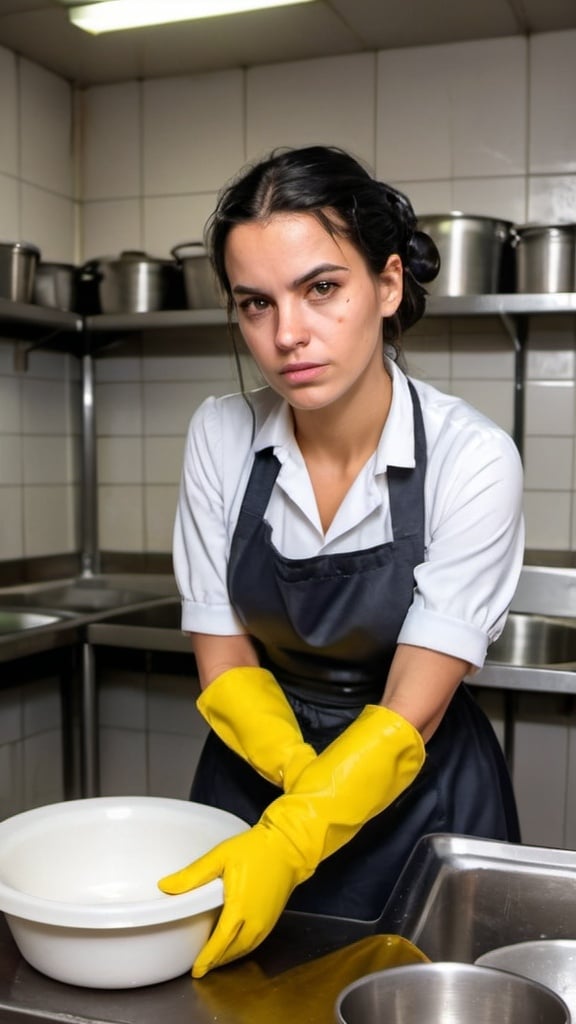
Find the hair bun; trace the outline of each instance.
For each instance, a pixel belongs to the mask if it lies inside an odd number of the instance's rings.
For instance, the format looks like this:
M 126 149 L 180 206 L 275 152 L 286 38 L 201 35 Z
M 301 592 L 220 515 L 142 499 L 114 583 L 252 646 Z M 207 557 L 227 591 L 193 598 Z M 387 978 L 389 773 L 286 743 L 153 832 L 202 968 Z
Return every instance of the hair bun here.
M 436 278 L 439 272 L 441 262 L 439 252 L 435 243 L 429 235 L 419 230 L 415 230 L 409 240 L 407 248 L 407 267 L 417 281 L 423 284 L 428 283 Z

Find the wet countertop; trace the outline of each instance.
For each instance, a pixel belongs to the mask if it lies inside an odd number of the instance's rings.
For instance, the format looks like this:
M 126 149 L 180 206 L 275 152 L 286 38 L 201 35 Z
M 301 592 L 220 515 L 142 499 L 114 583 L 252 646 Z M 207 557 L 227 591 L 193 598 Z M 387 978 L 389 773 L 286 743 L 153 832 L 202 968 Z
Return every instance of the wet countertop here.
M 8 662 L 87 641 L 88 626 L 118 613 L 119 606 L 124 605 L 123 610 L 136 610 L 151 605 L 161 606 L 166 602 L 179 603 L 174 579 L 171 575 L 157 574 L 111 574 L 102 576 L 65 578 L 4 588 L 0 588 L 0 618 L 3 611 L 13 612 L 26 609 L 40 613 L 54 613 L 54 620 L 46 624 L 13 631 L 0 630 L 0 662 Z M 75 588 L 80 583 L 81 587 L 88 583 L 94 583 L 93 593 L 88 588 L 84 595 L 86 599 L 74 609 L 52 605 L 54 592 L 68 587 Z M 106 606 L 100 606 L 92 599 L 100 586 L 106 593 Z
M 285 912 L 271 936 L 248 958 L 212 972 L 198 982 L 188 975 L 157 985 L 127 990 L 101 990 L 75 987 L 52 980 L 36 971 L 21 956 L 0 913 L 0 1024 L 11 1024 L 24 1021 L 67 1024 L 216 1024 L 333 1024 L 335 997 L 351 979 L 351 970 L 359 976 L 384 966 L 377 943 L 384 938 L 372 939 L 376 924 Z

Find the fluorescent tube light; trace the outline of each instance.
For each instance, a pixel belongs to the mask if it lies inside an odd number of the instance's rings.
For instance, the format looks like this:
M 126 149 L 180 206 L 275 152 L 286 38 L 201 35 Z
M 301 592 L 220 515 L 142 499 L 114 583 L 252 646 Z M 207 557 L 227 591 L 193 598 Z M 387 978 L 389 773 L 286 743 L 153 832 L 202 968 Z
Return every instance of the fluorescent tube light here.
M 94 34 L 140 27 L 185 21 L 251 11 L 255 11 L 310 2 L 314 0 L 101 0 L 101 1 L 68 8 L 68 13 L 71 22 L 81 29 Z

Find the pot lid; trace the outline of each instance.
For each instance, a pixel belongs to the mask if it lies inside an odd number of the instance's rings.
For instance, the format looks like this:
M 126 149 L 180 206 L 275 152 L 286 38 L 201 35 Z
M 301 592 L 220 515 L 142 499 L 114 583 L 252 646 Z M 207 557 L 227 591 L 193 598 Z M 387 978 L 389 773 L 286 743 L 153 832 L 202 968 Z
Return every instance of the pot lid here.
M 88 265 L 127 263 L 146 263 L 155 265 L 162 264 L 173 264 L 173 260 L 159 257 L 153 257 L 144 251 L 138 250 L 123 250 L 120 254 L 113 256 L 105 256 L 93 258 L 88 261 Z
M 444 213 L 430 214 L 422 214 L 417 217 L 418 224 L 428 221 L 446 221 L 462 219 L 470 220 L 478 222 L 485 222 L 488 224 L 493 224 L 497 223 L 512 227 L 513 222 L 500 217 L 465 212 L 463 211 L 455 210 Z
M 564 232 L 572 232 L 576 231 L 576 223 L 568 221 L 560 221 L 555 223 L 539 222 L 529 222 L 525 224 L 515 225 L 515 229 L 517 233 L 540 232 L 551 232 L 555 231 Z
M 40 257 L 40 251 L 38 247 L 32 243 L 24 241 L 8 241 L 0 240 L 0 247 L 6 248 L 7 247 L 15 251 L 19 251 L 31 254 Z

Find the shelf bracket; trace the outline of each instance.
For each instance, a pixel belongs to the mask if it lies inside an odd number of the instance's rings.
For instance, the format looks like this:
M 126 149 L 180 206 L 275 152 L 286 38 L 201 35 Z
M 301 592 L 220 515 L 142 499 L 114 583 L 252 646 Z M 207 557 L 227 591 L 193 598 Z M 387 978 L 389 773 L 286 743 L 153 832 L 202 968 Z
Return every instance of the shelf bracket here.
M 27 373 L 29 364 L 28 359 L 30 353 L 49 345 L 56 337 L 62 333 L 61 329 L 59 328 L 35 341 L 34 343 L 25 345 L 17 344 L 14 351 L 14 358 L 13 360 L 14 372 L 19 373 Z

